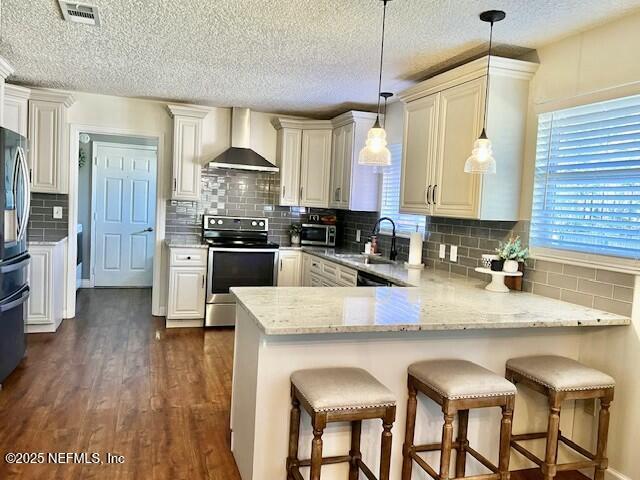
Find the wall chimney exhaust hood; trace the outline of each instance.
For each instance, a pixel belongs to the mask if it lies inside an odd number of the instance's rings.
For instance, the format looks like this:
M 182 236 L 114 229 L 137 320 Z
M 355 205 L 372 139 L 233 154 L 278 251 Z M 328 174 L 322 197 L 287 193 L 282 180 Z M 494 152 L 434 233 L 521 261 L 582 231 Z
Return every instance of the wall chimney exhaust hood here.
M 247 108 L 239 108 L 233 107 L 231 117 L 231 147 L 210 162 L 209 167 L 239 170 L 262 172 L 277 173 L 279 169 L 259 154 L 254 151 L 250 148 L 250 110 Z

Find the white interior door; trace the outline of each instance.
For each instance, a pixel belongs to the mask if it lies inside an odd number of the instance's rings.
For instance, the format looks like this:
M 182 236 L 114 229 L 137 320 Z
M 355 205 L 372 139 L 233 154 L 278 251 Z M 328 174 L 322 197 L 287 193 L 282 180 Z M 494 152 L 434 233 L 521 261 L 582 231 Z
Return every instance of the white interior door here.
M 155 146 L 143 146 L 98 142 L 94 142 L 94 172 L 93 176 L 94 204 L 94 221 L 93 228 L 95 233 L 94 252 L 94 286 L 111 287 L 147 287 L 152 285 L 155 227 L 157 150 Z

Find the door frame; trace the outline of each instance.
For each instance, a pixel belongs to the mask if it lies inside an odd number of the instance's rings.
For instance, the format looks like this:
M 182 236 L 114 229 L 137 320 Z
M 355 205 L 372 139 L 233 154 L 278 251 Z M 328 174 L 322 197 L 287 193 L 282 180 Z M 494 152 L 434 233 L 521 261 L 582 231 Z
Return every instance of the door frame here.
M 158 146 L 130 144 L 104 141 L 92 141 L 91 142 L 92 147 L 91 170 L 91 185 L 90 208 L 91 220 L 90 257 L 90 288 L 95 288 L 95 253 L 96 231 L 94 223 L 96 210 L 95 212 L 96 201 L 95 192 L 96 178 L 95 147 L 99 145 L 105 145 L 153 151 L 156 153 L 156 183 L 155 187 L 157 193 L 158 185 Z M 158 207 L 156 203 L 156 211 Z M 155 250 L 154 257 L 155 259 Z
M 78 171 L 79 139 L 80 133 L 99 134 L 116 136 L 144 138 L 157 141 L 156 211 L 155 247 L 153 265 L 152 308 L 152 316 L 165 316 L 166 308 L 162 301 L 162 291 L 165 286 L 162 277 L 162 262 L 163 250 L 162 245 L 165 237 L 166 201 L 169 197 L 166 185 L 167 155 L 166 157 L 165 133 L 158 131 L 123 129 L 105 126 L 71 123 L 69 127 L 69 195 L 68 238 L 74 240 L 68 242 L 67 258 L 65 318 L 71 318 L 75 316 L 76 302 L 76 280 L 77 238 L 78 194 Z

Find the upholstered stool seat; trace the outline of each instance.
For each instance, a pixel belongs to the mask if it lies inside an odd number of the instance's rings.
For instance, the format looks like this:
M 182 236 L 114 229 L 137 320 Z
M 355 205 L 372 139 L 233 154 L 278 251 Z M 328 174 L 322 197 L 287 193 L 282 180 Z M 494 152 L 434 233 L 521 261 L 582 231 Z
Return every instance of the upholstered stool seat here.
M 357 368 L 326 368 L 296 371 L 291 375 L 291 382 L 313 410 L 317 412 L 388 406 L 394 406 L 396 401 L 391 391 L 365 370 Z
M 615 380 L 610 376 L 602 372 L 584 365 L 572 359 L 559 356 L 537 356 L 521 357 L 508 360 L 507 365 L 508 369 L 548 388 L 557 391 L 573 391 L 603 388 L 614 388 Z
M 454 359 L 446 359 L 442 360 L 431 360 L 415 363 L 409 366 L 408 371 L 410 375 L 427 385 L 444 397 L 450 399 L 457 399 L 487 397 L 502 395 L 516 395 L 516 388 L 511 382 L 487 369 L 469 361 Z
M 606 449 L 609 423 L 609 410 L 614 394 L 615 380 L 608 375 L 571 359 L 559 356 L 546 355 L 514 358 L 507 361 L 506 368 L 506 378 L 515 383 L 524 385 L 546 396 L 549 404 L 549 411 L 547 431 L 521 434 L 512 436 L 512 447 L 523 456 L 540 466 L 544 480 L 551 480 L 555 478 L 558 471 L 584 469 L 593 466 L 595 470 L 594 480 L 603 480 L 607 465 Z M 594 454 L 562 435 L 560 429 L 560 413 L 563 400 L 600 399 L 597 446 Z M 563 443 L 587 459 L 563 464 L 557 463 L 559 441 Z M 540 459 L 518 442 L 536 439 L 546 439 L 545 458 Z
M 403 448 L 402 480 L 411 480 L 413 461 L 432 477 L 444 480 L 450 480 L 450 464 L 452 450 L 456 450 L 455 479 L 462 479 L 465 475 L 467 454 L 472 456 L 490 470 L 490 474 L 480 476 L 485 480 L 507 480 L 509 476 L 509 462 L 511 427 L 516 390 L 515 386 L 504 378 L 485 368 L 468 361 L 456 359 L 440 359 L 419 362 L 408 366 L 408 398 L 405 442 Z M 499 457 L 498 467 L 469 445 L 467 436 L 469 408 L 501 407 L 502 411 Z M 414 440 L 418 391 L 441 406 L 444 416 L 444 422 L 441 442 L 427 445 L 415 445 Z M 418 453 L 440 450 L 440 463 L 439 472 L 432 468 Z M 453 440 L 453 420 L 457 413 L 459 421 L 457 438 Z
M 302 369 L 291 374 L 291 394 L 292 404 L 290 424 L 289 449 L 287 461 L 287 480 L 303 480 L 299 467 L 310 467 L 310 480 L 320 480 L 321 468 L 322 464 L 349 463 L 349 480 L 357 480 L 361 471 L 367 478 L 375 480 L 375 476 L 363 461 L 360 449 L 361 427 L 362 420 L 381 419 L 383 428 L 381 443 L 380 470 L 379 480 L 389 480 L 392 435 L 391 430 L 395 417 L 396 401 L 391 391 L 365 370 L 357 368 L 339 368 Z M 351 422 L 352 431 L 351 440 L 351 448 L 348 455 L 322 458 L 323 432 L 328 422 Z M 298 460 L 299 429 L 300 423 L 300 405 L 310 414 L 313 431 L 311 458 L 307 460 Z

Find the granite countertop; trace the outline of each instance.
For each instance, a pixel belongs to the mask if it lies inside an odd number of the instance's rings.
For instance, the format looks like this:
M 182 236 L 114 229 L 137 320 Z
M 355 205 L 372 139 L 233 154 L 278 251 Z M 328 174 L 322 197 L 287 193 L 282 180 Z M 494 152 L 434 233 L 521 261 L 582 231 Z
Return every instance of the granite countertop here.
M 200 248 L 204 249 L 208 248 L 208 245 L 202 243 L 201 235 L 173 235 L 165 237 L 165 243 L 168 247 L 173 248 Z
M 66 240 L 69 237 L 66 235 L 45 235 L 44 238 L 34 239 L 27 239 L 27 244 L 33 246 L 54 246 Z
M 240 287 L 231 289 L 238 302 L 246 308 L 261 329 L 268 335 L 446 330 L 563 327 L 629 325 L 630 318 L 525 292 L 495 293 L 485 291 L 485 281 L 452 275 L 435 270 L 408 270 L 401 263 L 366 265 L 340 257 L 336 250 L 303 247 L 302 251 L 363 271 L 378 275 L 404 287 Z

